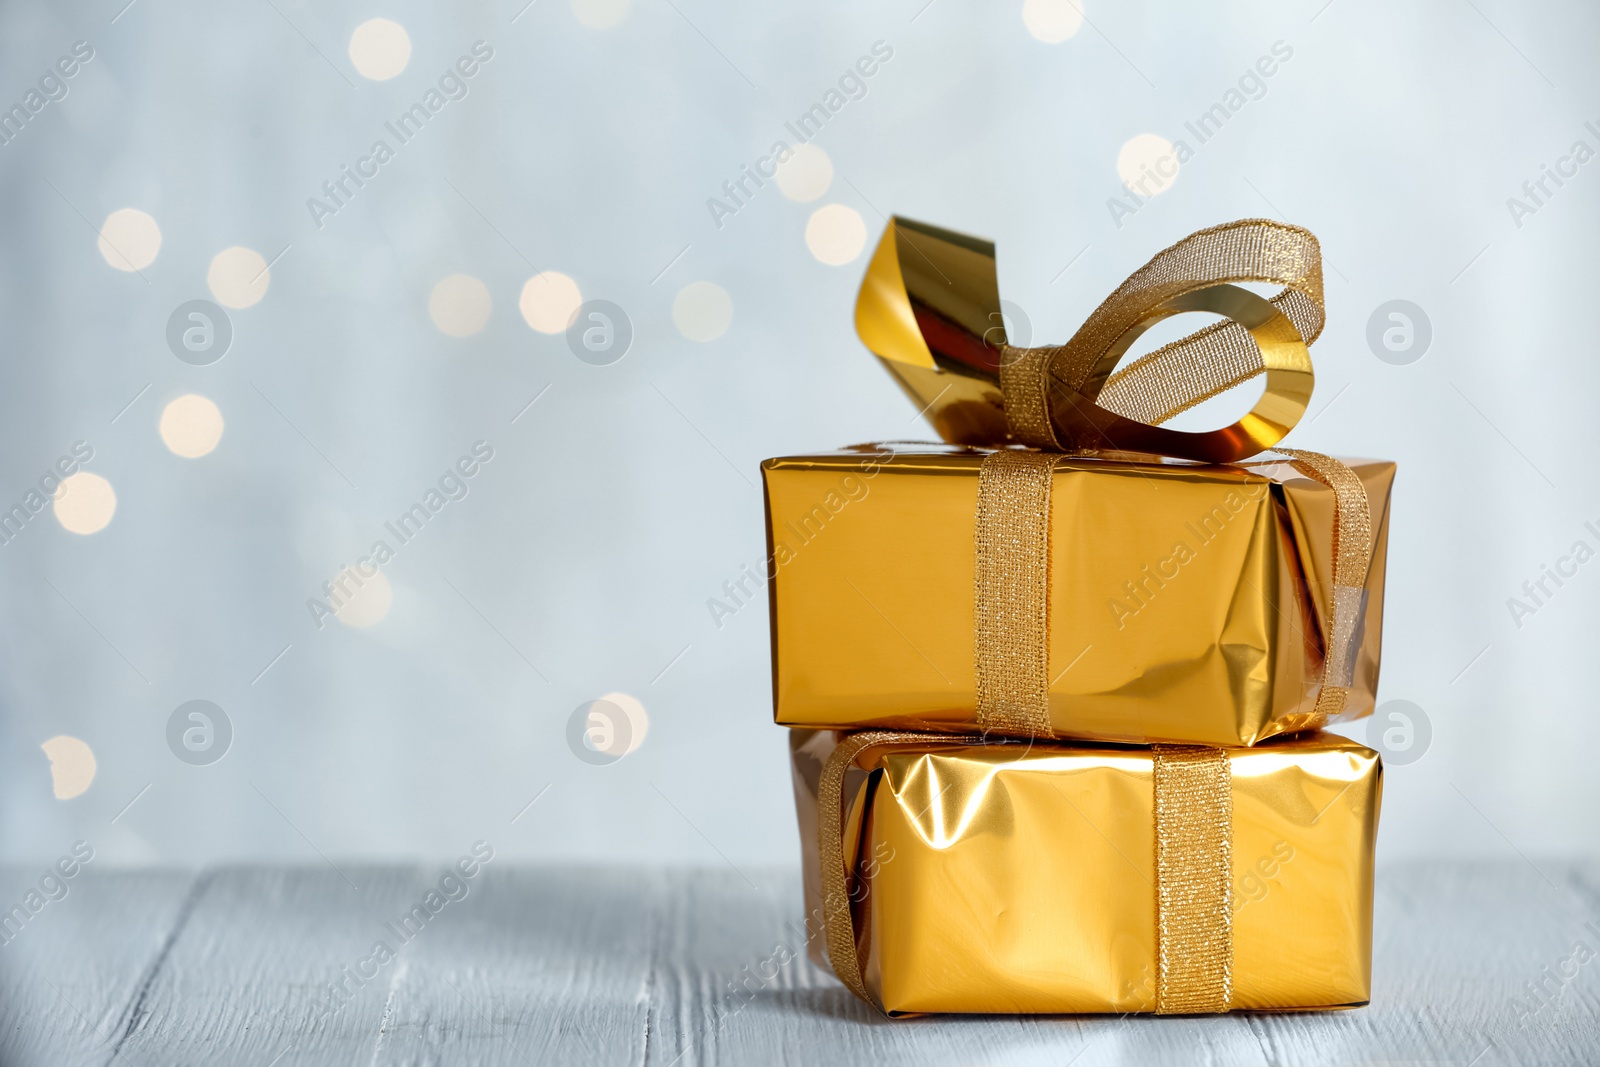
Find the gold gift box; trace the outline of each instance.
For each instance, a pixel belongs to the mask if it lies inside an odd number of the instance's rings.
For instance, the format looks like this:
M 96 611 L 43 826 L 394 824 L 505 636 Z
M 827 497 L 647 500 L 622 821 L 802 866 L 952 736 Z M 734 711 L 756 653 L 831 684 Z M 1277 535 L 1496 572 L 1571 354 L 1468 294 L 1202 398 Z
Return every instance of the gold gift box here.
M 1152 749 L 1102 744 L 967 744 L 930 739 L 862 754 L 844 777 L 842 851 L 859 972 L 871 1001 L 889 1013 L 1119 1013 L 1156 1010 L 1159 948 Z M 1377 753 L 1337 735 L 1314 733 L 1226 753 L 1231 770 L 1231 996 L 1226 1007 L 1239 1010 L 1350 1008 L 1369 1001 L 1374 847 L 1381 793 L 1381 765 Z M 825 905 L 817 833 L 820 774 L 840 736 L 828 731 L 793 731 L 792 761 L 804 854 L 806 902 L 816 959 Z
M 1279 734 L 1325 725 L 1315 708 L 1323 677 L 1334 562 L 1335 493 L 1281 460 L 1222 465 L 1068 456 L 1055 467 L 1050 494 L 1049 720 L 1057 737 L 1248 746 Z M 775 715 L 778 724 L 817 728 L 889 728 L 948 732 L 974 729 L 976 699 L 974 576 L 974 520 L 983 450 L 954 445 L 878 446 L 765 461 Z M 1349 459 L 1368 495 L 1373 541 L 1340 721 L 1370 715 L 1378 679 L 1389 500 L 1395 465 L 1387 461 Z

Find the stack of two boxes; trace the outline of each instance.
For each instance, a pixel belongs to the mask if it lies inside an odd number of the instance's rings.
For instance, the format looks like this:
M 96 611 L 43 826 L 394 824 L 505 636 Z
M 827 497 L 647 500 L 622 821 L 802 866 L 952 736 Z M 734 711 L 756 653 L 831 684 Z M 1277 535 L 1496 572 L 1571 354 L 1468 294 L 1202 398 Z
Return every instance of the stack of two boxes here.
M 765 462 L 776 719 L 790 729 L 813 957 L 884 1013 L 1179 1013 L 1356 1007 L 1369 1001 L 1373 857 L 1382 779 L 1378 754 L 1319 727 L 1371 714 L 1378 673 L 1391 463 L 1295 453 L 1231 463 L 1193 463 L 1077 449 L 1066 454 L 955 444 L 874 446 Z M 993 246 L 896 219 L 877 250 L 858 308 L 858 328 L 949 441 L 1003 444 L 995 373 L 983 378 L 983 349 L 949 340 L 990 313 Z M 1019 352 L 970 327 L 998 367 Z M 886 319 L 923 346 L 884 343 Z M 915 278 L 909 253 L 933 269 Z

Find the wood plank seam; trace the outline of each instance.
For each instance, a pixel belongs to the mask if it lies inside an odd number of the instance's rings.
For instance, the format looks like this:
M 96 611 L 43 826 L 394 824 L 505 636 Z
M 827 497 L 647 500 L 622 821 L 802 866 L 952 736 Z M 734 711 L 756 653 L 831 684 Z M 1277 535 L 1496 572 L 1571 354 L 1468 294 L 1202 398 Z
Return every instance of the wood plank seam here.
M 124 1044 L 137 1030 L 144 1015 L 144 1008 L 155 982 L 166 962 L 177 939 L 193 914 L 201 898 L 214 881 L 215 871 L 208 868 L 196 874 L 187 891 L 169 931 L 151 964 L 141 979 L 126 1011 L 126 1023 L 105 1062 L 108 1065 L 117 1059 Z

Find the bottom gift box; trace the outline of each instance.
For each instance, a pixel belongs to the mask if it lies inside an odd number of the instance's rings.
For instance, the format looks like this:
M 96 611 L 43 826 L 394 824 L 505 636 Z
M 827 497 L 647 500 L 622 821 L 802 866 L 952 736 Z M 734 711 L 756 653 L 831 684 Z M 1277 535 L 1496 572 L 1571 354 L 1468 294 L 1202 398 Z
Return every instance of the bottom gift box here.
M 793 730 L 791 751 L 802 841 L 810 954 L 866 1000 L 890 1015 L 932 1013 L 1194 1013 L 1351 1008 L 1369 1001 L 1374 848 L 1381 794 L 1381 762 L 1376 752 L 1337 735 L 1316 733 L 1235 749 L 959 739 L 902 733 Z

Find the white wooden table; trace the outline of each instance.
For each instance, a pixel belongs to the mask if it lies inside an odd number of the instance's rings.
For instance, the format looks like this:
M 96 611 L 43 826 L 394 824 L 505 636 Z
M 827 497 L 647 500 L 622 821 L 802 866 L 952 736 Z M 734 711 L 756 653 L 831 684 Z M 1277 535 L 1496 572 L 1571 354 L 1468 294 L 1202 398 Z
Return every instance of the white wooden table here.
M 801 957 L 740 998 L 729 991 L 741 974 L 759 972 L 777 945 L 802 946 L 797 872 L 784 870 L 532 869 L 496 862 L 470 880 L 466 897 L 445 903 L 387 963 L 370 956 L 376 941 L 403 944 L 390 926 L 440 880 L 440 867 L 231 867 L 199 872 L 85 870 L 0 948 L 0 1066 L 134 1065 L 621 1064 L 1103 1064 L 1600 1063 L 1600 958 L 1575 960 L 1578 942 L 1600 954 L 1600 862 L 1406 866 L 1380 872 L 1373 1001 L 1369 1008 L 1332 1014 L 1239 1015 L 1219 1018 L 989 1017 L 885 1021 Z M 42 871 L 0 871 L 1 901 L 12 902 Z M 1549 999 L 1525 1021 L 1513 1001 L 1542 979 Z M 345 991 L 330 1000 L 329 984 L 341 978 Z

